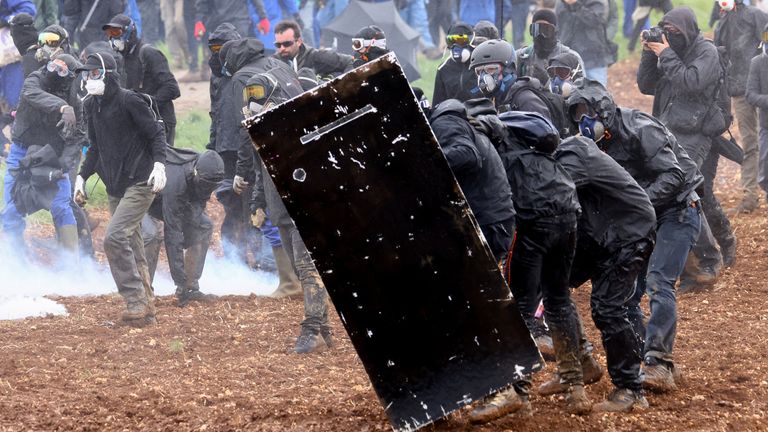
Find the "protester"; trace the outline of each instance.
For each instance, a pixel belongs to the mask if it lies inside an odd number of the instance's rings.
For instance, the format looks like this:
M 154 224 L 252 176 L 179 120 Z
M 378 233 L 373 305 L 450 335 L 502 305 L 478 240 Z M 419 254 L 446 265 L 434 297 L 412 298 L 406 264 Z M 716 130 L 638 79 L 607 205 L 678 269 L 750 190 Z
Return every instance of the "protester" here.
M 390 52 L 387 48 L 386 41 L 386 37 L 383 31 L 378 26 L 372 25 L 361 28 L 352 39 L 352 47 L 354 51 L 353 58 L 353 67 L 358 67 L 368 62 L 376 59 Z
M 300 27 L 295 21 L 281 21 L 275 27 L 275 41 L 276 57 L 288 63 L 296 72 L 303 68 L 311 68 L 317 76 L 330 78 L 335 77 L 352 69 L 353 57 L 326 49 L 317 49 L 305 45 L 302 36 Z
M 577 52 L 583 60 L 585 68 L 584 74 L 587 78 L 595 80 L 607 86 L 607 75 L 608 67 L 617 60 L 616 45 L 607 37 L 607 29 L 611 12 L 609 2 L 605 0 L 564 0 L 557 5 L 558 36 L 561 42 Z
M 547 9 L 538 9 L 533 15 L 531 24 L 528 31 L 533 39 L 533 44 L 524 48 L 519 49 L 516 53 L 517 61 L 517 74 L 522 77 L 527 76 L 536 78 L 542 83 L 546 83 L 549 78 L 547 71 L 549 60 L 555 56 L 566 53 L 574 55 L 578 60 L 582 74 L 585 69 L 580 55 L 567 46 L 563 45 L 558 38 L 557 29 L 557 17 L 553 10 Z
M 746 88 L 746 96 L 747 102 L 759 109 L 760 122 L 759 137 L 759 151 L 758 182 L 763 191 L 768 195 L 768 25 L 767 23 L 762 32 L 761 54 L 754 57 L 751 61 Z
M 152 96 L 157 105 L 165 127 L 166 142 L 173 147 L 175 137 L 176 118 L 173 100 L 180 96 L 179 84 L 170 70 L 167 59 L 161 51 L 150 45 L 145 44 L 139 36 L 134 21 L 125 15 L 119 14 L 110 19 L 102 28 L 106 33 L 112 46 L 124 59 L 125 76 L 120 78 L 125 79 L 125 88 L 135 90 Z
M 123 4 L 123 0 L 63 0 L 62 16 L 62 26 L 66 28 L 72 38 L 76 42 L 78 49 L 81 50 L 93 42 L 107 40 L 101 26 L 112 17 L 116 15 L 124 12 Z
M 87 74 L 85 85 L 89 95 L 84 104 L 90 144 L 75 185 L 75 196 L 85 198 L 85 181 L 96 172 L 106 187 L 111 216 L 104 239 L 104 249 L 115 282 L 126 303 L 122 318 L 127 324 L 139 326 L 156 322 L 153 295 L 139 224 L 147 212 L 157 193 L 161 192 L 166 183 L 165 166 L 166 149 L 165 132 L 159 118 L 153 110 L 147 97 L 136 92 L 122 88 L 116 71 L 117 65 L 112 55 L 96 53 L 89 56 L 85 64 L 78 70 Z
M 446 42 L 449 55 L 438 68 L 435 76 L 434 89 L 432 101 L 435 106 L 449 99 L 456 99 L 463 102 L 481 96 L 477 84 L 476 76 L 473 70 L 468 66 L 472 52 L 475 35 L 472 27 L 462 22 L 455 22 L 448 31 L 446 35 Z
M 0 66 L 0 103 L 4 103 L 12 110 L 16 109 L 18 104 L 21 90 L 24 80 L 23 66 L 20 60 L 16 60 L 4 65 Z M 26 0 L 20 0 L 11 2 L 5 1 L 0 2 L 0 22 L 10 23 L 17 14 L 25 13 L 35 17 L 36 11 L 33 2 Z

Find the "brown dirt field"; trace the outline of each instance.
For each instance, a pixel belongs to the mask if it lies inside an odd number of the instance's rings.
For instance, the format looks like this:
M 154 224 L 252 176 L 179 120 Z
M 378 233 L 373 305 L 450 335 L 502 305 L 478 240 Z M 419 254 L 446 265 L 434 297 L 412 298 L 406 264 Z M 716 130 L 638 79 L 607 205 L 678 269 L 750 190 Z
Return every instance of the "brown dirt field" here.
M 388 430 L 389 426 L 360 362 L 335 314 L 332 320 L 337 346 L 323 353 L 299 356 L 291 352 L 303 311 L 302 302 L 254 297 L 224 297 L 210 304 L 179 309 L 169 297 L 158 299 L 158 325 L 137 330 L 116 324 L 123 301 L 116 295 L 99 297 L 62 299 L 70 316 L 0 321 L 0 431 L 35 430 L 80 430 L 84 431 L 155 430 L 361 431 Z M 756 213 L 732 217 L 739 240 L 737 265 L 726 271 L 712 292 L 680 296 L 676 361 L 685 376 L 678 391 L 667 395 L 649 394 L 650 409 L 642 413 L 566 416 L 557 397 L 533 396 L 534 418 L 526 419 L 508 417 L 478 428 L 469 425 L 462 411 L 424 430 L 533 431 L 768 431 L 768 367 L 761 362 L 768 354 L 768 285 L 764 278 L 768 255 L 768 207 L 764 202 Z M 623 105 L 649 109 L 650 99 L 636 94 L 633 63 L 622 63 L 612 68 L 612 88 Z M 737 165 L 723 162 L 716 190 L 726 209 L 734 209 L 740 197 Z M 607 378 L 587 388 L 592 400 L 600 400 L 611 390 Z M 588 317 L 588 286 L 574 292 L 582 315 Z M 552 364 L 534 378 L 537 385 L 552 372 Z M 590 321 L 588 331 L 593 341 L 599 340 Z M 604 363 L 602 349 L 598 348 L 598 358 Z

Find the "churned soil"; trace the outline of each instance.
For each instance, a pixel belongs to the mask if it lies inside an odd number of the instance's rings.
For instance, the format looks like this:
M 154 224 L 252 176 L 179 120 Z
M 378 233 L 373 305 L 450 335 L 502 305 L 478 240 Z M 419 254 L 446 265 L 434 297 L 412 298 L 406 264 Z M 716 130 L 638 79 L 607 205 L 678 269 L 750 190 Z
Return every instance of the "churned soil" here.
M 303 313 L 302 301 L 256 297 L 222 297 L 211 303 L 178 308 L 172 298 L 157 299 L 158 324 L 138 330 L 121 325 L 118 318 L 124 302 L 116 295 L 57 299 L 66 305 L 70 315 L 0 322 L 0 431 L 35 430 L 121 431 L 126 430 L 179 431 L 195 430 L 334 431 L 390 430 L 382 408 L 336 314 L 331 318 L 337 346 L 320 353 L 300 356 L 291 352 Z M 768 284 L 765 270 L 768 266 L 768 206 L 763 202 L 755 213 L 731 217 L 739 240 L 737 264 L 724 272 L 712 291 L 678 296 L 679 320 L 675 356 L 683 377 L 676 392 L 668 394 L 649 394 L 650 410 L 628 414 L 593 414 L 581 417 L 565 415 L 560 397 L 532 396 L 534 415 L 529 418 L 508 417 L 482 426 L 469 425 L 465 410 L 454 414 L 424 430 L 453 431 L 768 431 L 768 364 Z M 637 94 L 634 78 L 636 64 L 627 61 L 611 68 L 612 89 L 622 105 L 650 109 L 650 99 Z M 740 198 L 738 166 L 723 162 L 716 190 L 726 210 L 735 208 Z M 576 290 L 574 296 L 596 347 L 598 359 L 604 364 L 605 359 L 597 333 L 589 319 L 589 286 Z M 607 377 L 587 389 L 594 402 L 603 399 L 612 388 Z M 552 364 L 535 377 L 534 387 L 551 375 Z M 220 222 L 221 210 L 214 202 L 212 209 Z M 94 236 L 103 238 L 104 221 Z M 105 211 L 94 211 L 98 218 L 107 219 Z M 52 235 L 40 226 L 41 236 Z

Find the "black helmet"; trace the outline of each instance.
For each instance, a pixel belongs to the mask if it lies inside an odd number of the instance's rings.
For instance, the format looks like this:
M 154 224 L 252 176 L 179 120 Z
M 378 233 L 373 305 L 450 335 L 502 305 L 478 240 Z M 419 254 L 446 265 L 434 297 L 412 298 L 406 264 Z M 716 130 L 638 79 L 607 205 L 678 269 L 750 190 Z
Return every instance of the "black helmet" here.
M 600 82 L 585 78 L 576 82 L 580 83 L 577 88 L 573 90 L 571 94 L 566 101 L 569 118 L 577 122 L 579 120 L 573 118 L 574 112 L 577 106 L 582 103 L 587 104 L 591 109 L 608 128 L 612 128 L 616 110 L 616 105 L 610 93 Z
M 559 144 L 560 140 L 559 132 L 549 119 L 539 113 L 518 111 L 507 111 L 499 116 L 507 131 L 510 137 L 516 140 L 526 146 L 531 147 L 539 151 L 550 154 L 554 152 Z
M 516 55 L 515 51 L 509 43 L 503 40 L 488 40 L 477 46 L 472 52 L 470 59 L 470 68 L 473 69 L 478 66 L 488 64 L 499 63 L 503 65 L 505 69 L 514 69 L 516 64 Z

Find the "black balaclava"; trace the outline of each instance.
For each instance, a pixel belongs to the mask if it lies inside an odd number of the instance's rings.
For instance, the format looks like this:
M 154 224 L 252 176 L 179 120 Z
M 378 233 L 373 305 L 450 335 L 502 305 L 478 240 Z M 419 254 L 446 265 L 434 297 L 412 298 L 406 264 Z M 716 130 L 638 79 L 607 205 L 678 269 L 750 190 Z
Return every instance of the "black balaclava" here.
M 29 48 L 36 45 L 38 41 L 38 32 L 34 25 L 34 19 L 31 15 L 24 13 L 20 13 L 13 18 L 10 23 L 10 30 L 13 41 L 17 49 L 22 55 L 26 53 Z
M 659 26 L 663 27 L 667 24 L 678 29 L 681 33 L 675 34 L 665 31 L 665 35 L 672 50 L 680 57 L 684 56 L 687 50 L 698 36 L 700 32 L 694 12 L 689 8 L 685 6 L 675 8 L 665 14 Z
M 208 43 L 209 47 L 213 45 L 222 45 L 231 40 L 238 40 L 243 38 L 237 31 L 236 27 L 229 23 L 223 23 L 218 26 L 210 36 Z M 217 77 L 222 77 L 222 65 L 223 63 L 218 53 L 212 53 L 209 59 L 208 63 L 212 74 Z
M 557 19 L 554 11 L 547 9 L 538 9 L 533 15 L 530 27 L 530 33 L 534 40 L 533 46 L 537 53 L 546 54 L 552 51 L 557 44 L 557 30 L 556 32 Z
M 206 150 L 198 156 L 193 173 L 192 183 L 194 188 L 194 193 L 199 199 L 206 200 L 210 197 L 211 193 L 217 188 L 225 176 L 224 162 L 218 153 L 212 150 Z

